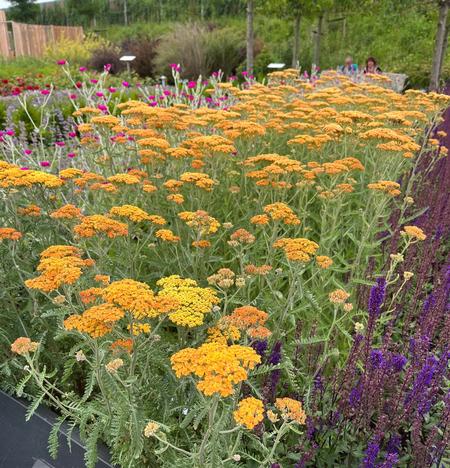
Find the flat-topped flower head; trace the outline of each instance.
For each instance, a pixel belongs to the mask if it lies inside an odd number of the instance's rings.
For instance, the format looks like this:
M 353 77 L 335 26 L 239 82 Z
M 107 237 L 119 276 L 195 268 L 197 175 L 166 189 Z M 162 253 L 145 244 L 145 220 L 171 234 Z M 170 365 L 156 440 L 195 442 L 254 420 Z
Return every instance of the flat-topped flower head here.
M 236 422 L 241 425 L 251 430 L 261 422 L 263 421 L 264 417 L 264 405 L 262 401 L 253 397 L 247 397 L 239 402 L 237 410 L 233 411 L 233 416 Z
M 92 215 L 83 217 L 80 224 L 77 225 L 73 228 L 75 233 L 80 237 L 89 238 L 98 235 L 105 235 L 109 238 L 113 238 L 128 235 L 128 226 L 121 222 L 112 219 L 103 215 Z
M 274 249 L 281 248 L 285 253 L 287 258 L 290 260 L 303 263 L 308 263 L 319 247 L 318 244 L 305 238 L 281 238 L 276 241 L 273 245 Z
M 27 337 L 18 337 L 11 345 L 11 351 L 16 354 L 23 355 L 25 355 L 34 352 L 38 349 L 39 343 L 31 341 L 31 339 Z
M 427 236 L 422 229 L 416 226 L 404 226 L 403 230 L 401 231 L 401 235 L 408 238 L 418 241 L 424 241 L 427 237 Z
M 198 378 L 197 387 L 201 392 L 207 396 L 218 394 L 224 397 L 232 395 L 235 385 L 247 379 L 247 371 L 252 369 L 262 360 L 253 348 L 239 345 L 233 345 L 229 346 L 221 342 L 209 342 L 202 345 L 198 348 L 185 348 L 171 356 L 171 361 L 172 367 L 178 379 L 192 374 Z

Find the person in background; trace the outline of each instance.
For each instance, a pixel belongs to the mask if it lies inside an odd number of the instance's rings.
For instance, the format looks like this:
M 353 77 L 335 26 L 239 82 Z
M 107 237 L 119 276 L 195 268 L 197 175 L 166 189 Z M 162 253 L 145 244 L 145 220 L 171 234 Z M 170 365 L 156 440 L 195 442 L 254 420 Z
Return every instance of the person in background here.
M 344 65 L 340 66 L 339 69 L 340 72 L 346 74 L 356 74 L 358 70 L 358 65 L 353 63 L 353 60 L 351 56 L 347 56 L 344 61 Z
M 364 69 L 364 74 L 376 74 L 383 73 L 381 69 L 378 65 L 376 59 L 373 57 L 369 57 L 366 61 L 366 65 Z

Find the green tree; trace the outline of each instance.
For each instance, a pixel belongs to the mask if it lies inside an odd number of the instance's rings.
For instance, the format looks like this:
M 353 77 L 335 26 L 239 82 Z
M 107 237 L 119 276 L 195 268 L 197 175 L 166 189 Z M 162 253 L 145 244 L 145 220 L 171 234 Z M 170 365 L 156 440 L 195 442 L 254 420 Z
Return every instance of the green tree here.
M 35 4 L 35 0 L 11 0 L 11 7 L 8 11 L 8 18 L 14 21 L 28 23 L 35 23 L 39 14 L 39 6 Z

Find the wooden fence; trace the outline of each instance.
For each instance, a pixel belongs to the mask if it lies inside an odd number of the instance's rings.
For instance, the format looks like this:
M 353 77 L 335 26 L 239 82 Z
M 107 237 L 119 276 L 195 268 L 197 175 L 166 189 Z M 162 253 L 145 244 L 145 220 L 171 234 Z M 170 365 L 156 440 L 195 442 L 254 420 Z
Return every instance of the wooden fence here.
M 0 57 L 6 58 L 27 56 L 34 57 L 41 57 L 48 46 L 64 39 L 76 40 L 81 41 L 83 38 L 83 27 L 72 27 L 45 25 L 36 25 L 11 22 L 6 21 L 5 12 L 0 10 Z

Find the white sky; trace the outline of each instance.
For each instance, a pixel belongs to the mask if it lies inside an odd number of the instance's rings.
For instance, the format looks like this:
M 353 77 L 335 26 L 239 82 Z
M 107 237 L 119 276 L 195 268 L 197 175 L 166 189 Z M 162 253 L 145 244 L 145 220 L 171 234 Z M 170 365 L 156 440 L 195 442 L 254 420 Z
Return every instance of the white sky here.
M 7 8 L 11 5 L 10 4 L 8 0 L 0 0 L 0 9 Z M 45 3 L 47 1 L 54 1 L 52 0 L 37 0 L 37 3 Z

